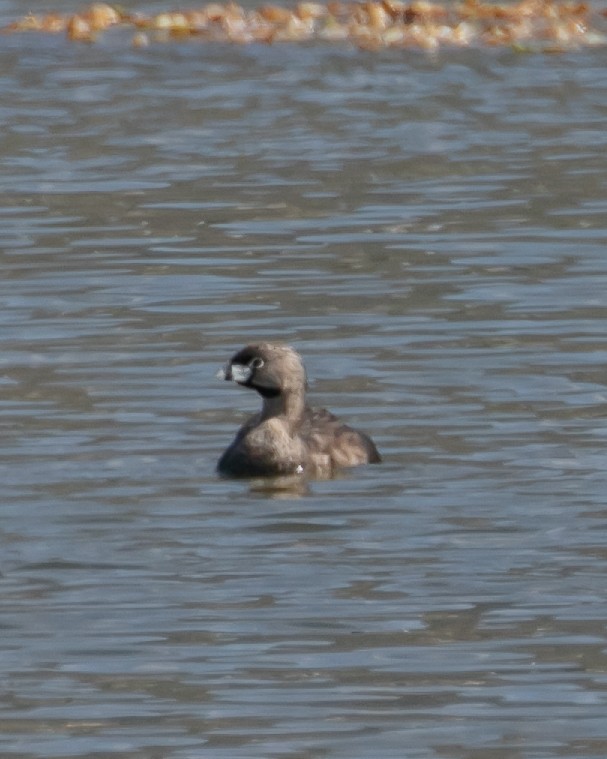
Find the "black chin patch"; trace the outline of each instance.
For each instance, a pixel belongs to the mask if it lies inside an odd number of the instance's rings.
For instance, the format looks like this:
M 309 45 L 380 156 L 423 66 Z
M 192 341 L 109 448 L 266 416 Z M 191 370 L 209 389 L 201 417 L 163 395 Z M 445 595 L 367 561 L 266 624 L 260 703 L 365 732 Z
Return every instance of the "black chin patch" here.
M 280 395 L 280 390 L 275 388 L 266 387 L 251 385 L 251 387 L 257 391 L 263 398 L 274 398 Z

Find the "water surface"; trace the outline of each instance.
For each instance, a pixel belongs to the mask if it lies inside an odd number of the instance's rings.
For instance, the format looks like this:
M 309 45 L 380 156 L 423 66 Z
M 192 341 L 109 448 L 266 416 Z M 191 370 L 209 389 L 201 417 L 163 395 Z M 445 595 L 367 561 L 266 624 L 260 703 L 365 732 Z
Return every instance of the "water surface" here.
M 3 40 L 0 174 L 1 420 L 1 659 L 0 746 L 6 757 L 172 757 L 384 759 L 583 759 L 607 755 L 605 416 L 607 96 L 603 49 L 542 58 L 492 50 L 370 54 L 334 46 L 241 48 L 195 44 L 162 45 L 135 51 L 111 35 L 92 46 L 67 45 L 60 37 L 8 37 Z M 374 435 L 385 463 L 312 485 L 297 497 L 216 478 L 215 461 L 257 399 L 213 378 L 218 367 L 242 344 L 259 338 L 292 341 L 306 358 L 313 399 Z

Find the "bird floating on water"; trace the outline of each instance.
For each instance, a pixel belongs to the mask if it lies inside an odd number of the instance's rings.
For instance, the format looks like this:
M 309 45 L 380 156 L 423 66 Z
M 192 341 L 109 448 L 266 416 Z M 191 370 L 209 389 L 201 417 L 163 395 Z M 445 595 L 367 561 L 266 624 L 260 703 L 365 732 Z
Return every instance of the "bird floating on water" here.
M 242 426 L 231 444 L 220 458 L 217 467 L 219 474 L 234 477 L 266 477 L 303 474 L 321 478 L 330 477 L 334 470 L 382 461 L 377 449 L 369 436 L 348 426 L 327 410 L 310 408 L 306 401 L 307 380 L 302 358 L 291 346 L 280 344 L 261 343 L 247 346 L 234 355 L 217 376 L 257 391 L 262 398 L 262 409 Z

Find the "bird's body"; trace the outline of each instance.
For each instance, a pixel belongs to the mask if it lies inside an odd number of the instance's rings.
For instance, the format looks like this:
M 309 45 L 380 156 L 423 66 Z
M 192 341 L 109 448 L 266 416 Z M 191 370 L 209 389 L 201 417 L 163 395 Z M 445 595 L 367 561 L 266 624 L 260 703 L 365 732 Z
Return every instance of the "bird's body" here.
M 305 396 L 307 385 L 304 367 L 299 354 L 289 346 L 263 343 L 248 346 L 235 355 L 222 371 L 221 376 L 256 390 L 263 397 L 262 411 L 250 418 L 241 428 L 233 441 L 218 462 L 218 471 L 223 475 L 237 477 L 257 477 L 302 474 L 318 477 L 330 477 L 335 469 L 379 462 L 380 456 L 372 440 L 365 434 L 350 428 L 325 409 L 313 409 L 307 405 Z

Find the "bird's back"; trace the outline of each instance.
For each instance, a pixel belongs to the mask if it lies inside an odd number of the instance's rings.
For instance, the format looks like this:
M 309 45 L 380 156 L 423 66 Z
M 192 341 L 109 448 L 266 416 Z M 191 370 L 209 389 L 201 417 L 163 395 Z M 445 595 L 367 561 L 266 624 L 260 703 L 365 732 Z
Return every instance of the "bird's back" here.
M 369 436 L 352 428 L 345 424 L 336 416 L 324 408 L 314 408 L 306 407 L 298 430 L 299 434 L 312 454 L 323 454 L 328 456 L 335 467 L 351 467 L 363 464 L 380 462 L 381 458 L 375 445 Z

